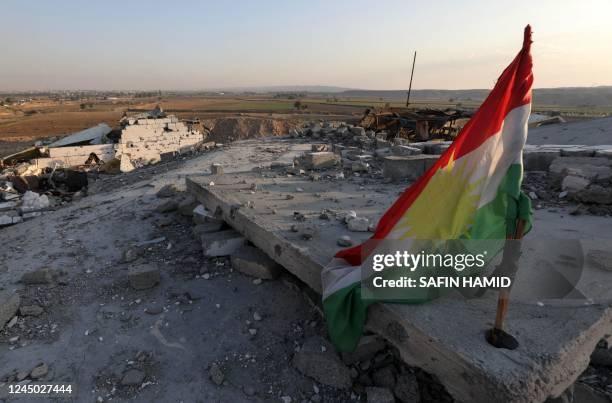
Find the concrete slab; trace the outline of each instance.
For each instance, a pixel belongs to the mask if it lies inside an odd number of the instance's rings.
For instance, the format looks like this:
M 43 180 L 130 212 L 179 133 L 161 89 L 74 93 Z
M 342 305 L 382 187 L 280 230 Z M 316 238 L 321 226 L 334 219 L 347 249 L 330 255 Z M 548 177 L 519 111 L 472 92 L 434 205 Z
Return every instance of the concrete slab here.
M 467 300 L 457 295 L 451 295 L 423 305 L 375 304 L 369 310 L 367 328 L 387 339 L 397 347 L 406 362 L 435 375 L 458 401 L 483 402 L 497 401 L 516 402 L 535 402 L 559 395 L 570 386 L 587 366 L 591 353 L 600 339 L 612 332 L 612 310 L 609 304 L 554 305 L 547 308 L 535 303 L 524 303 L 511 305 L 506 329 L 520 341 L 520 348 L 513 351 L 495 349 L 485 342 L 484 331 L 492 325 L 496 304 L 496 293 L 488 292 L 484 298 Z M 221 177 L 187 177 L 187 187 L 209 210 L 219 212 L 225 221 L 268 255 L 317 291 L 321 292 L 320 271 L 338 249 L 334 241 L 343 235 L 349 235 L 356 243 L 364 240 L 371 234 L 350 232 L 340 219 L 322 220 L 319 215 L 323 209 L 338 213 L 338 217 L 350 210 L 375 222 L 403 189 L 402 185 L 369 184 L 331 179 L 312 182 L 306 178 L 281 176 L 272 171 L 232 173 Z M 597 217 L 579 217 L 536 211 L 536 229 L 529 235 L 547 237 L 608 237 L 612 219 Z M 303 220 L 300 224 L 315 227 L 315 235 L 309 241 L 290 229 L 296 225 L 296 216 Z M 257 191 L 251 191 L 255 183 Z
M 402 180 L 406 179 L 411 180 L 415 180 L 425 173 L 425 171 L 431 167 L 436 162 L 439 157 L 438 155 L 412 155 L 410 156 L 389 156 L 384 158 L 384 165 L 383 170 L 384 176 L 393 180 Z

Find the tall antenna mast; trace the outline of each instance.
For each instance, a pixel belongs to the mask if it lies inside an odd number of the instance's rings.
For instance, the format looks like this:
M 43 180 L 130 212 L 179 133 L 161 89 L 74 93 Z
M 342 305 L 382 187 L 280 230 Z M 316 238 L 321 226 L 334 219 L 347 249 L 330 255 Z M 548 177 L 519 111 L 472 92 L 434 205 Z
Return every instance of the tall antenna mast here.
M 412 68 L 410 80 L 409 87 L 407 94 L 407 95 L 406 107 L 410 106 L 409 105 L 411 89 L 413 79 L 414 69 L 415 65 L 416 57 L 417 52 L 415 50 L 414 54 Z

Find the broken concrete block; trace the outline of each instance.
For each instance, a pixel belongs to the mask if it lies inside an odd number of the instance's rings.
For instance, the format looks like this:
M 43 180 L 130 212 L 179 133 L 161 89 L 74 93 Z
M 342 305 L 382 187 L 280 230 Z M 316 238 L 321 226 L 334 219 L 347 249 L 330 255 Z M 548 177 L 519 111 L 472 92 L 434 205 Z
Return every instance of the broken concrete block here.
M 213 163 L 210 168 L 212 176 L 213 175 L 222 175 L 224 172 L 224 170 L 222 165 L 217 163 Z
M 348 247 L 352 245 L 352 239 L 347 235 L 345 235 L 338 238 L 337 243 L 338 246 L 344 247 Z
M 159 270 L 156 266 L 149 264 L 140 264 L 142 265 L 133 266 L 128 269 L 128 279 L 130 284 L 134 289 L 138 290 L 142 290 L 152 288 L 160 282 L 160 274 Z
M 156 194 L 157 197 L 161 198 L 165 198 L 174 196 L 178 191 L 178 190 L 174 184 L 168 184 L 163 186 L 162 186 L 158 192 Z
M 299 162 L 301 166 L 307 169 L 325 169 L 334 167 L 339 161 L 338 157 L 335 153 L 326 151 L 320 152 L 311 152 L 307 153 L 300 158 Z
M 525 150 L 523 154 L 523 162 L 525 171 L 548 171 L 551 164 L 556 158 L 560 156 L 559 150 Z
M 358 232 L 367 232 L 369 229 L 370 223 L 368 219 L 364 217 L 352 217 L 346 220 L 347 224 L 347 228 L 351 231 Z
M 2 330 L 5 324 L 15 316 L 20 306 L 20 296 L 15 292 L 4 291 L 0 291 L 0 330 Z
M 579 176 L 569 175 L 563 179 L 561 186 L 562 190 L 566 191 L 570 194 L 579 192 L 586 188 L 590 184 L 589 180 Z
M 216 257 L 233 255 L 245 242 L 245 238 L 235 230 L 231 229 L 213 233 L 205 233 L 201 235 L 201 239 L 204 256 L 209 257 Z
M 9 201 L 7 202 L 0 202 L 0 211 L 4 211 L 13 209 L 13 208 L 17 207 L 17 202 L 15 201 Z
M 367 162 L 359 161 L 353 161 L 351 165 L 351 170 L 354 172 L 369 172 L 370 168 L 370 166 Z
M 12 217 L 8 215 L 0 215 L 0 226 L 11 225 L 13 224 L 13 217 Z
M 231 264 L 234 269 L 251 276 L 264 279 L 275 279 L 280 275 L 283 268 L 262 251 L 255 247 L 243 245 L 231 256 Z
M 22 197 L 20 209 L 23 212 L 29 212 L 43 210 L 50 207 L 50 201 L 46 195 L 40 195 L 34 192 L 27 190 Z
M 30 371 L 30 377 L 33 379 L 39 379 L 43 377 L 48 374 L 49 370 L 48 364 L 44 363 L 40 363 Z
M 414 147 L 407 146 L 403 145 L 395 145 L 391 147 L 391 151 L 393 155 L 400 156 L 418 155 L 422 153 L 421 149 Z
M 191 216 L 193 215 L 193 211 L 198 204 L 198 203 L 194 196 L 189 194 L 186 197 L 178 203 L 178 205 L 177 209 L 179 213 L 180 214 L 184 216 Z
M 395 398 L 393 394 L 390 389 L 379 387 L 367 387 L 366 389 L 367 403 L 395 403 Z
M 573 195 L 573 198 L 581 202 L 587 203 L 604 204 L 612 204 L 612 188 L 598 185 L 591 184 L 589 187 Z
M 385 177 L 395 180 L 407 179 L 410 180 L 416 180 L 422 175 L 434 164 L 438 157 L 433 155 L 418 155 L 414 156 L 406 156 L 402 157 L 398 156 L 389 156 L 384 158 L 383 173 Z
M 292 364 L 298 371 L 322 384 L 340 389 L 347 389 L 351 387 L 352 381 L 349 368 L 343 364 L 331 344 L 326 340 L 318 336 L 314 336 L 306 340 L 299 351 L 293 357 Z
M 604 180 L 612 177 L 612 161 L 606 158 L 588 157 L 558 157 L 552 161 L 549 167 L 549 172 L 552 180 L 558 184 L 562 181 L 565 176 L 569 174 L 586 178 L 592 180 Z

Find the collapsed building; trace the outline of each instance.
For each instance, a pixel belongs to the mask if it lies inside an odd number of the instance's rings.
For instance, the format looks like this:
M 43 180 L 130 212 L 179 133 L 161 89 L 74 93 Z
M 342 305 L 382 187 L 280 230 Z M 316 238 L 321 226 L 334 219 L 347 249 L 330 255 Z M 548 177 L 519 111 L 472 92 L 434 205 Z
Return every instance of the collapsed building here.
M 115 149 L 115 157 L 121 161 L 120 168 L 121 172 L 128 172 L 138 167 L 158 162 L 165 157 L 189 151 L 203 142 L 203 134 L 194 128 L 192 121 L 186 124 L 173 115 L 157 114 L 153 116 L 146 114 L 122 119 L 122 126 L 121 137 Z
M 31 174 L 46 168 L 91 168 L 116 159 L 120 161 L 121 172 L 128 172 L 137 167 L 158 162 L 163 158 L 191 150 L 204 141 L 204 135 L 197 130 L 193 121 L 182 123 L 175 115 L 168 115 L 158 106 L 154 110 L 131 117 L 124 116 L 120 121 L 120 128 L 114 132 L 105 122 L 48 144 L 37 142 L 34 147 L 6 157 L 0 160 L 0 167 L 12 167 L 18 164 L 26 164 Z M 113 141 L 113 135 L 118 138 L 118 144 Z
M 143 166 L 156 163 L 182 153 L 190 152 L 203 145 L 205 135 L 197 128 L 198 121 L 181 122 L 175 115 L 167 115 L 159 106 L 151 111 L 131 116 L 125 116 L 120 120 L 118 129 L 114 130 L 104 123 L 46 143 L 39 141 L 32 147 L 4 158 L 0 160 L 0 207 L 0 225 L 16 224 L 27 217 L 17 207 L 23 203 L 22 195 L 32 193 L 29 198 L 36 198 L 36 194 L 48 192 L 55 196 L 64 197 L 87 187 L 87 171 L 111 173 L 128 172 Z M 42 211 L 52 206 L 47 198 L 41 203 L 35 203 Z

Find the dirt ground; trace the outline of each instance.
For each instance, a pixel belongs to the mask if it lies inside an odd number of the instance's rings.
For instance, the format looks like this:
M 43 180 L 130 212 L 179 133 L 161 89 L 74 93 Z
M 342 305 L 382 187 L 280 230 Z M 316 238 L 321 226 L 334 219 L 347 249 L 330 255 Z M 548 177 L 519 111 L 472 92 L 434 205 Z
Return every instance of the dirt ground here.
M 204 172 L 214 160 L 231 169 L 247 169 L 265 158 L 237 150 L 242 157 L 240 163 L 220 153 L 212 153 L 167 172 L 162 166 L 120 178 L 108 178 L 92 185 L 93 195 L 20 226 L 0 230 L 3 245 L 0 269 L 1 283 L 6 289 L 22 288 L 22 305 L 38 304 L 45 310 L 41 316 L 21 318 L 15 326 L 1 333 L 0 377 L 15 371 L 29 370 L 42 361 L 50 367 L 49 380 L 74 382 L 79 392 L 78 401 L 105 401 L 111 398 L 141 401 L 278 401 L 282 396 L 307 397 L 313 394 L 313 382 L 286 365 L 296 347 L 306 336 L 323 333 L 321 317 L 301 294 L 281 281 L 266 281 L 255 285 L 253 279 L 232 271 L 227 258 L 204 260 L 197 239 L 191 234 L 192 219 L 175 213 L 164 215 L 151 212 L 160 201 L 154 193 L 167 182 L 182 185 L 185 174 Z M 142 263 L 159 265 L 161 272 L 161 284 L 151 290 L 135 291 L 128 286 L 126 263 L 122 263 L 122 253 L 133 243 L 165 236 L 165 241 L 147 247 L 142 258 Z M 23 273 L 45 267 L 65 273 L 59 283 L 31 285 L 16 284 Z M 121 386 L 123 373 L 136 367 L 146 375 L 140 387 Z M 208 377 L 208 366 L 218 362 L 225 374 L 225 386 L 216 386 Z M 329 401 L 347 401 L 351 396 L 330 390 Z M 326 390 L 321 385 L 319 393 L 325 396 Z M 257 329 L 257 335 L 250 334 L 249 329 Z M 256 311 L 261 320 L 253 320 Z
M 302 374 L 290 362 L 305 341 L 326 335 L 319 297 L 287 272 L 277 280 L 257 280 L 233 270 L 228 258 L 203 258 L 199 241 L 193 233 L 193 218 L 178 212 L 156 213 L 155 208 L 167 200 L 155 196 L 163 185 L 174 184 L 179 188 L 175 200 L 185 197 L 184 178 L 188 175 L 205 174 L 212 163 L 221 163 L 227 172 L 248 170 L 283 158 L 290 159 L 310 146 L 271 141 L 249 140 L 189 159 L 178 159 L 117 176 L 100 177 L 91 182 L 88 196 L 22 224 L 0 229 L 0 291 L 17 291 L 21 296 L 21 307 L 39 306 L 43 309 L 38 315 L 22 316 L 0 332 L 0 382 L 17 379 L 43 363 L 46 370 L 42 380 L 46 382 L 69 382 L 75 385 L 78 395 L 76 401 L 95 401 L 274 402 L 343 402 L 364 400 L 364 389 L 338 389 L 324 385 Z M 397 363 L 396 356 L 383 349 L 367 367 L 361 362 L 361 371 L 377 371 L 394 365 L 418 380 L 423 401 L 450 401 L 450 397 L 432 377 Z M 130 264 L 156 265 L 161 271 L 160 284 L 146 291 L 130 288 L 127 271 Z M 138 261 L 126 262 L 126 255 L 138 242 L 159 240 L 139 248 Z M 24 273 L 51 273 L 43 282 L 32 282 L 23 278 Z M 129 373 L 138 373 L 136 384 L 125 384 Z M 364 372 L 362 382 L 374 382 Z
M 154 211 L 164 200 L 155 195 L 163 185 L 174 184 L 178 187 L 177 201 L 184 197 L 185 176 L 207 174 L 212 163 L 222 163 L 226 172 L 250 171 L 254 167 L 280 160 L 288 160 L 310 148 L 310 144 L 289 143 L 276 139 L 244 141 L 190 158 L 183 158 L 147 167 L 125 174 L 92 178 L 88 196 L 21 224 L 0 229 L 0 291 L 19 291 L 22 306 L 41 306 L 43 311 L 37 316 L 18 316 L 16 322 L 0 331 L 0 381 L 26 374 L 43 362 L 46 366 L 45 382 L 73 382 L 78 392 L 78 401 L 97 401 L 272 402 L 332 402 L 365 401 L 364 389 L 337 389 L 325 386 L 299 372 L 290 362 L 306 340 L 326 334 L 318 298 L 288 273 L 273 281 L 258 281 L 233 270 L 228 258 L 204 258 L 198 240 L 194 235 L 192 218 L 177 212 L 159 213 Z M 135 290 L 129 286 L 127 270 L 132 263 L 157 266 L 162 274 L 160 284 L 148 290 Z M 404 369 L 417 377 L 422 402 L 449 401 L 449 397 L 435 380 L 413 369 Z M 536 218 L 562 223 L 567 209 L 538 210 Z M 42 269 L 54 274 L 52 280 L 34 283 L 22 280 L 22 275 Z M 372 371 L 360 364 L 352 369 L 360 384 L 376 382 L 366 371 Z M 139 248 L 138 261 L 127 262 L 125 256 L 138 242 L 155 241 Z M 390 364 L 386 352 L 371 361 L 377 364 L 398 368 L 397 362 Z M 585 231 L 602 218 L 585 216 L 583 220 Z M 585 375 L 602 382 L 601 372 L 590 368 Z M 125 385 L 126 375 L 139 373 L 138 383 Z
M 312 100 L 306 110 L 296 111 L 293 105 L 294 100 L 278 99 L 262 96 L 240 97 L 177 97 L 170 97 L 138 99 L 133 98 L 118 100 L 91 100 L 58 102 L 46 99 L 32 101 L 19 106 L 0 107 L 0 156 L 7 155 L 31 146 L 37 140 L 66 135 L 104 122 L 113 127 L 117 127 L 119 120 L 125 112 L 132 113 L 151 110 L 158 104 L 168 113 L 172 113 L 183 119 L 199 118 L 207 121 L 228 117 L 249 117 L 257 119 L 272 119 L 273 123 L 265 123 L 264 127 L 278 126 L 287 129 L 297 122 L 318 118 L 352 120 L 356 120 L 363 114 L 364 106 L 337 105 L 325 103 L 321 100 Z M 80 108 L 81 102 L 86 105 L 84 109 Z

